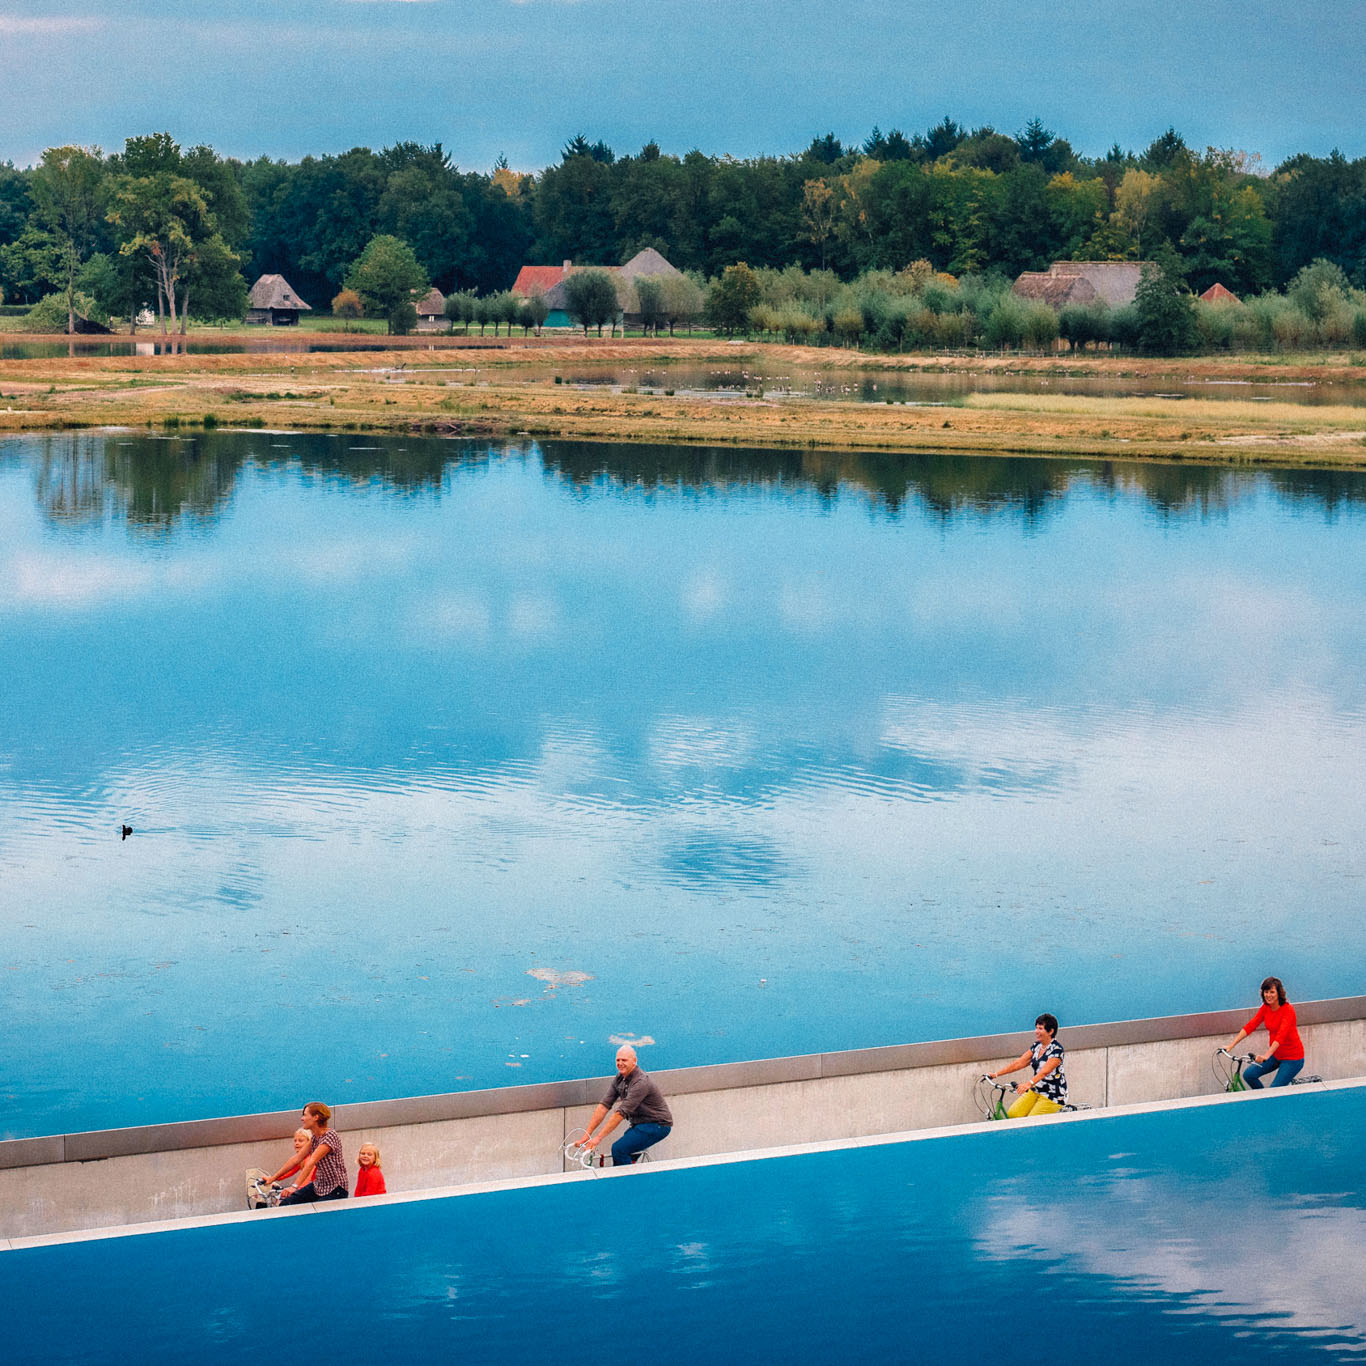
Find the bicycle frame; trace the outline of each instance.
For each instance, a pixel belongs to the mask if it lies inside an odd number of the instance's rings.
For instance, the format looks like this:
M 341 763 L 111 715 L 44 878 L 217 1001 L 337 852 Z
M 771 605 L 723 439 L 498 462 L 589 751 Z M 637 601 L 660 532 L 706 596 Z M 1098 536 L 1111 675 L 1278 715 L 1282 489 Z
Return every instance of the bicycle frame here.
M 1245 1065 L 1256 1060 L 1255 1054 L 1249 1053 L 1240 1055 L 1229 1053 L 1226 1049 L 1220 1048 L 1215 1053 L 1212 1065 L 1217 1079 L 1224 1083 L 1224 1090 L 1231 1093 L 1245 1092 L 1250 1089 L 1242 1075 L 1242 1070 Z
M 987 1121 L 1001 1121 L 1008 1118 L 1005 1096 L 1013 1089 L 1009 1084 L 1000 1083 L 984 1075 L 977 1082 L 978 1102 Z

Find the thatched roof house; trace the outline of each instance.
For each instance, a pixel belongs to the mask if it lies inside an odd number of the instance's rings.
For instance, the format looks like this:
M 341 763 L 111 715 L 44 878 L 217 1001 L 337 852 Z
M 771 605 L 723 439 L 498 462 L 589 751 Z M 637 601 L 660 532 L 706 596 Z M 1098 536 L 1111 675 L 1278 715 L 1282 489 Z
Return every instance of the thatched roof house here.
M 438 288 L 433 287 L 429 292 L 416 302 L 417 328 L 419 332 L 449 331 L 451 325 L 445 314 L 445 297 Z
M 562 266 L 522 266 L 512 289 L 524 297 L 541 294 L 550 310 L 545 324 L 552 327 L 572 325 L 567 310 L 567 299 L 564 284 L 570 274 L 583 270 L 600 269 L 614 278 L 624 325 L 637 325 L 640 320 L 633 286 L 636 280 L 648 277 L 678 277 L 682 274 L 656 250 L 647 247 L 620 267 L 574 266 L 570 260 L 564 261 Z
M 283 276 L 276 274 L 267 274 L 260 276 L 251 289 L 248 296 L 249 306 L 245 321 L 249 324 L 256 324 L 277 326 L 286 325 L 297 325 L 300 311 L 311 311 L 311 307 L 299 297 Z
M 1203 301 L 1213 303 L 1240 303 L 1239 297 L 1221 283 L 1217 282 L 1198 296 Z
M 1111 308 L 1119 308 L 1133 302 L 1144 267 L 1153 263 L 1128 261 L 1107 261 L 1087 262 L 1059 261 L 1052 264 L 1047 272 L 1027 272 L 1020 274 L 1011 291 L 1019 297 L 1043 302 L 1058 310 L 1069 305 L 1101 302 Z

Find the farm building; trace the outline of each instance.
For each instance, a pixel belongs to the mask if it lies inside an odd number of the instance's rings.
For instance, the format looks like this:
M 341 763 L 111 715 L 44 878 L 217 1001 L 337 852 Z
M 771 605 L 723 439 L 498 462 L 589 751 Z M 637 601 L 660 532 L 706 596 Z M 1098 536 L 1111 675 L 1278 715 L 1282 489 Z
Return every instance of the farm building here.
M 445 314 L 445 298 L 439 289 L 433 288 L 417 302 L 416 307 L 418 320 L 416 330 L 420 332 L 445 332 L 450 330 L 451 325 Z
M 1087 262 L 1059 261 L 1053 263 L 1047 272 L 1024 272 L 1014 283 L 1012 292 L 1019 297 L 1043 302 L 1058 310 L 1070 305 L 1083 305 L 1099 301 L 1111 308 L 1119 308 L 1133 302 L 1143 269 L 1152 263 L 1128 261 L 1103 261 Z
M 1199 296 L 1202 301 L 1213 303 L 1240 303 L 1239 297 L 1221 283 L 1217 282 Z
M 311 311 L 311 307 L 299 297 L 282 275 L 266 274 L 258 278 L 249 293 L 249 307 L 245 320 L 247 324 L 278 326 L 297 325 L 300 311 Z
M 600 269 L 614 277 L 622 313 L 620 321 L 623 326 L 639 326 L 640 320 L 633 285 L 637 279 L 653 277 L 677 277 L 682 274 L 656 250 L 647 247 L 620 267 L 575 266 L 568 259 L 560 266 L 523 266 L 512 287 L 512 291 L 530 299 L 534 293 L 542 295 L 550 311 L 544 325 L 550 327 L 568 327 L 574 324 L 568 313 L 564 283 L 570 274 L 578 270 Z

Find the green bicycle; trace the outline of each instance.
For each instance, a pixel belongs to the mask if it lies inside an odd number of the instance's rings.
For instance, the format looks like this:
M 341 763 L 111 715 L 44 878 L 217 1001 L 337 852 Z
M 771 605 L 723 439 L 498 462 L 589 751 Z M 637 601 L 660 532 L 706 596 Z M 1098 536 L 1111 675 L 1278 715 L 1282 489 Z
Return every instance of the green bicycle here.
M 1234 1054 L 1220 1046 L 1213 1055 L 1212 1068 L 1215 1078 L 1221 1085 L 1223 1090 L 1230 1093 L 1245 1092 L 1251 1090 L 1242 1074 L 1244 1066 L 1257 1061 L 1256 1053 Z M 1321 1084 L 1323 1079 L 1317 1074 L 1301 1074 L 1292 1079 L 1291 1085 Z

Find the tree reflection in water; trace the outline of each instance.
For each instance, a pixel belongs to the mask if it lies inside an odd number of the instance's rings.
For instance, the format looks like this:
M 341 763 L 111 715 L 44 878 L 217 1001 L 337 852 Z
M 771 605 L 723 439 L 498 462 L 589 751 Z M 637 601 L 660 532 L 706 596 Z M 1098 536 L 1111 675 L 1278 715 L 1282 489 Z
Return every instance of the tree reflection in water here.
M 211 528 L 231 502 L 242 467 L 292 466 L 315 478 L 378 487 L 395 496 L 440 496 L 452 471 L 502 460 L 540 460 L 548 476 L 580 496 L 604 489 L 701 495 L 760 490 L 812 496 L 829 506 L 844 498 L 863 499 L 875 513 L 896 519 L 913 506 L 946 523 L 960 517 L 1010 517 L 1032 526 L 1054 513 L 1075 485 L 1145 499 L 1163 519 L 1217 518 L 1268 483 L 1282 500 L 1332 520 L 1342 508 L 1366 504 L 1366 475 L 1353 471 L 1288 468 L 1249 472 L 1217 466 L 957 454 L 807 451 L 554 441 L 539 443 L 440 438 L 193 429 L 158 433 L 67 433 L 11 439 L 1 450 L 32 463 L 37 504 L 50 520 L 67 528 L 121 518 L 138 535 L 169 536 L 180 527 Z

